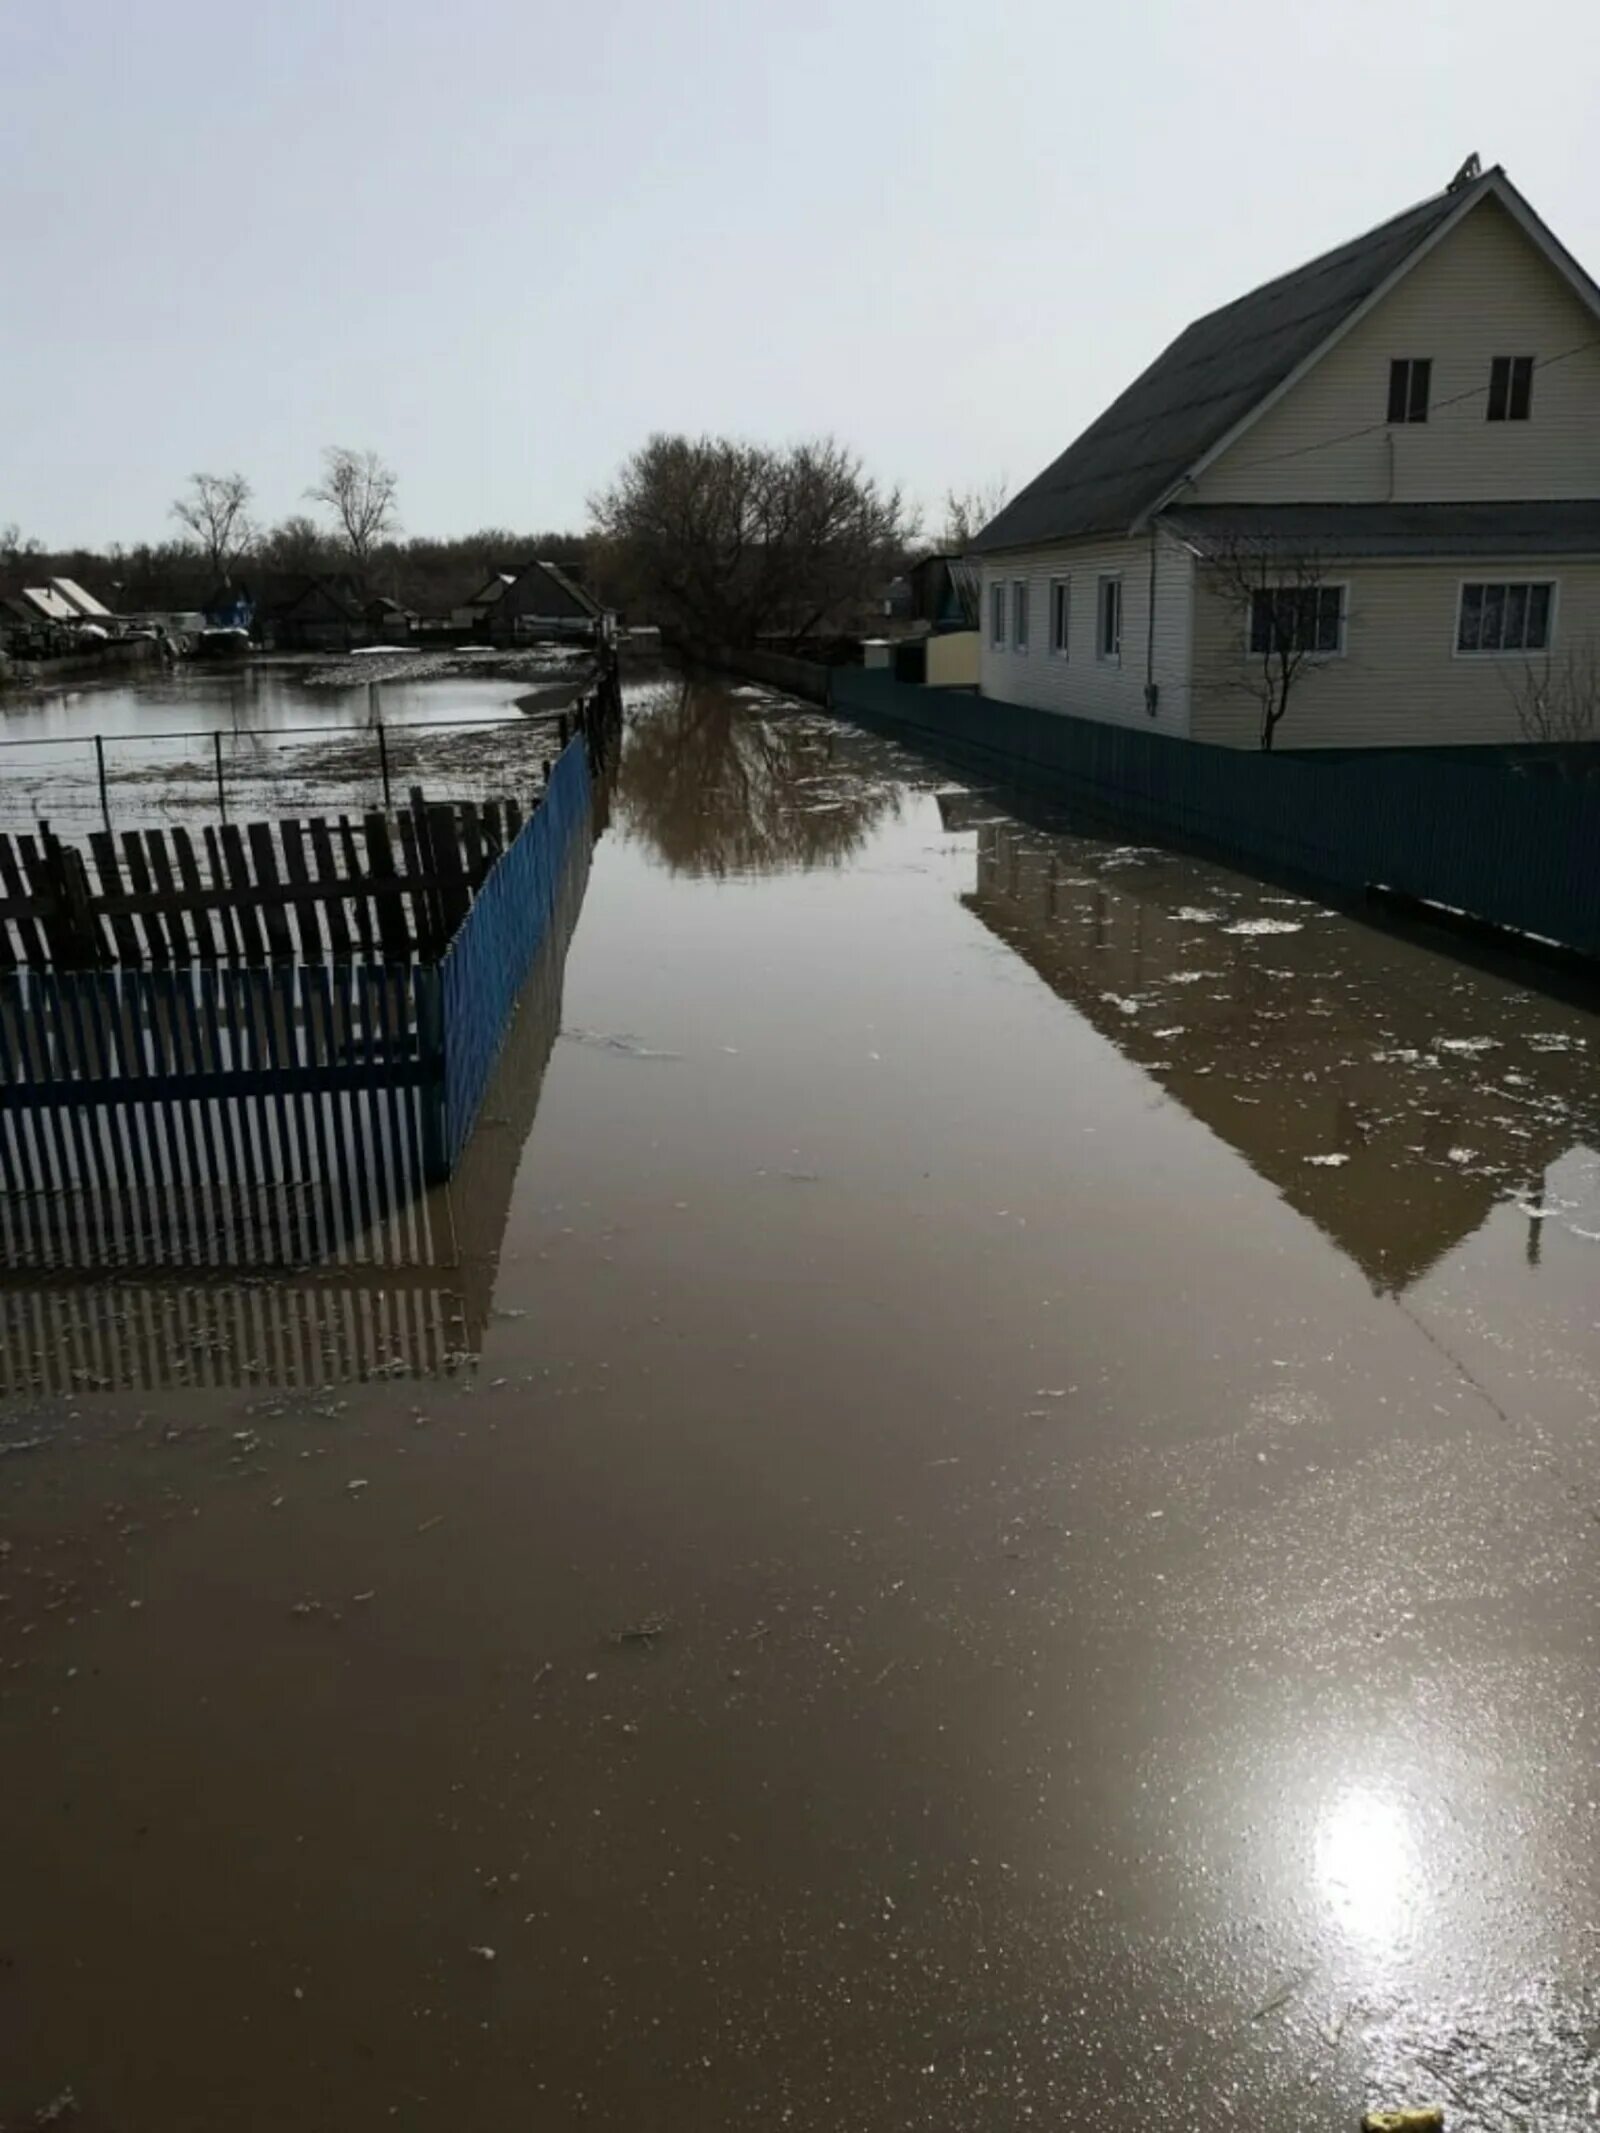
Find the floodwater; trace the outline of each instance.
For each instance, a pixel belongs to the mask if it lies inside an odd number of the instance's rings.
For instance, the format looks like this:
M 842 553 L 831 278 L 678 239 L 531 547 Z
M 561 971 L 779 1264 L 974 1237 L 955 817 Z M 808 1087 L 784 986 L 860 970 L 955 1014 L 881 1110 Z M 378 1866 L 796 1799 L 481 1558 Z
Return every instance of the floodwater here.
M 391 728 L 390 772 L 397 780 L 438 767 L 460 773 L 465 729 L 503 722 L 503 746 L 490 754 L 498 768 L 531 763 L 542 743 L 535 727 L 519 728 L 520 702 L 539 679 L 549 682 L 572 670 L 571 655 L 548 647 L 512 661 L 491 653 L 469 653 L 447 674 L 440 656 L 399 654 L 220 664 L 185 662 L 169 669 L 142 669 L 129 678 L 8 696 L 0 707 L 0 827 L 26 828 L 42 817 L 67 836 L 102 826 L 96 735 L 101 738 L 113 827 L 146 827 L 195 807 L 214 807 L 219 763 L 234 814 L 290 812 L 310 793 L 330 807 L 381 805 L 382 776 L 374 729 Z M 424 740 L 415 728 L 446 728 Z
M 0 2123 L 71 2108 L 87 2133 L 381 2127 L 694 2129 L 1351 2128 L 1366 2105 L 1446 2104 L 1451 2130 L 1592 2125 L 1600 2092 L 1600 1703 L 1595 1687 L 1600 1498 L 1600 1017 L 1217 867 L 1049 822 L 885 742 L 741 691 L 636 689 L 622 770 L 565 965 L 538 973 L 461 1188 L 432 1231 L 472 1233 L 459 1352 L 400 1339 L 380 1365 L 333 1327 L 332 1275 L 244 1270 L 200 1337 L 160 1273 L 119 1272 L 111 1310 L 132 1331 L 60 1392 L 46 1362 L 105 1301 L 15 1266 L 0 1428 Z

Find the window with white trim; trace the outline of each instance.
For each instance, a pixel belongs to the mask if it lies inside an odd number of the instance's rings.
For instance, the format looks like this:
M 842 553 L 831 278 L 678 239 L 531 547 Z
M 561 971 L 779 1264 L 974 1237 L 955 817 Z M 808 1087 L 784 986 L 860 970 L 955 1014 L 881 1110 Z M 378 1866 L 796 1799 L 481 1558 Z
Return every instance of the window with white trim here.
M 1390 424 L 1424 424 L 1428 419 L 1431 378 L 1431 358 L 1410 358 L 1391 360 L 1387 419 Z
M 1018 653 L 1027 653 L 1029 636 L 1029 587 L 1027 581 L 1019 580 L 1012 584 L 1012 649 Z
M 996 650 L 1004 650 L 1006 642 L 1006 590 L 1003 583 L 997 582 L 992 585 L 990 597 L 991 613 L 991 647 Z
M 1122 581 L 1119 575 L 1099 577 L 1097 604 L 1097 656 L 1102 661 L 1120 663 L 1122 630 Z
M 1553 581 L 1493 582 L 1470 581 L 1461 585 L 1456 645 L 1459 654 L 1545 651 L 1550 645 L 1555 586 Z
M 1289 585 L 1255 588 L 1251 598 L 1249 648 L 1252 655 L 1293 654 L 1336 656 L 1344 650 L 1345 588 L 1341 583 L 1303 586 Z
M 1531 411 L 1531 389 L 1534 361 L 1531 356 L 1497 357 L 1491 360 L 1491 376 L 1486 418 L 1490 422 L 1529 420 Z
M 1057 577 L 1050 580 L 1049 599 L 1049 647 L 1052 655 L 1064 659 L 1069 656 L 1070 632 L 1070 577 Z

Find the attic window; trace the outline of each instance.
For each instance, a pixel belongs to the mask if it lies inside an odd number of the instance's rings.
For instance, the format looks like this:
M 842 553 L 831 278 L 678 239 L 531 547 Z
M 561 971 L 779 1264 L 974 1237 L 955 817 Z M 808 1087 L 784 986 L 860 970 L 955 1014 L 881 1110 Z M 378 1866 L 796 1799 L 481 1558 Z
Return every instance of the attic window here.
M 1431 376 L 1431 358 L 1411 358 L 1391 360 L 1387 419 L 1390 424 L 1423 423 L 1427 422 Z
M 1492 358 L 1487 418 L 1491 422 L 1529 420 L 1531 405 L 1531 388 L 1534 360 L 1531 356 L 1505 357 Z

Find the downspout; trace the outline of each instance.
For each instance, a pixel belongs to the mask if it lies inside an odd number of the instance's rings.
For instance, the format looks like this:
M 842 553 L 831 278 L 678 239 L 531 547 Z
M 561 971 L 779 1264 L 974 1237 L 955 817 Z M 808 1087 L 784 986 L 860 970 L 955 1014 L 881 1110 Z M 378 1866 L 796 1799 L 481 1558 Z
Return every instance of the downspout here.
M 1147 668 L 1144 695 L 1146 711 L 1151 718 L 1157 717 L 1159 708 L 1159 691 L 1154 672 L 1155 627 L 1157 580 L 1158 527 L 1152 522 L 1150 529 L 1150 550 L 1147 613 Z

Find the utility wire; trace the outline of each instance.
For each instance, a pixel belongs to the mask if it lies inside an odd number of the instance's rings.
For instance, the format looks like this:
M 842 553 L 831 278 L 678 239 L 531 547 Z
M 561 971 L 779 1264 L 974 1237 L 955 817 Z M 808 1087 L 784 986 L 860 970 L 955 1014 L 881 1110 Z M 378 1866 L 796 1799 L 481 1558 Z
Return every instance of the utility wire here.
M 1328 449 L 1392 427 L 1386 418 L 1340 434 L 1276 453 L 1237 463 L 1230 471 L 1241 472 Z M 1538 371 L 1566 361 L 1600 345 L 1600 335 L 1552 356 L 1535 362 L 1534 369 Z M 1490 385 L 1478 385 L 1434 403 L 1429 412 L 1430 416 L 1466 401 L 1486 396 L 1490 389 Z

